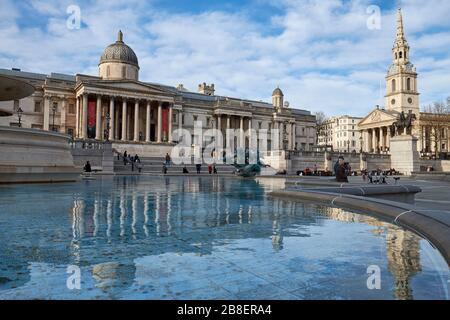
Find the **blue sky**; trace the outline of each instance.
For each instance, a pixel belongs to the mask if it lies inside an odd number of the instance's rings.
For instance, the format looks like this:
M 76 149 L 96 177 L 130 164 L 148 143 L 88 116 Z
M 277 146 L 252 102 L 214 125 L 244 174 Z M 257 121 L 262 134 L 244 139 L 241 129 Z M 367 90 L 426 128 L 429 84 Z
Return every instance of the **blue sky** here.
M 324 112 L 329 115 L 348 114 L 364 116 L 377 104 L 384 104 L 381 98 L 384 93 L 384 78 L 391 59 L 391 50 L 395 35 L 395 16 L 397 7 L 402 6 L 407 38 L 411 47 L 411 58 L 419 73 L 419 86 L 422 106 L 450 95 L 450 1 L 444 0 L 375 1 L 363 0 L 283 0 L 215 1 L 211 0 L 173 1 L 154 0 L 46 1 L 31 0 L 25 1 L 0 0 L 0 68 L 16 67 L 28 71 L 46 73 L 54 72 L 74 74 L 79 73 L 96 75 L 98 60 L 104 48 L 116 39 L 118 30 L 122 28 L 125 42 L 133 48 L 140 60 L 140 80 L 174 85 L 183 83 L 186 88 L 194 91 L 200 82 L 215 83 L 217 94 L 266 101 L 270 101 L 272 91 L 278 84 L 292 107 Z M 66 27 L 68 5 L 78 5 L 81 11 L 81 29 L 70 29 Z M 373 16 L 372 6 L 378 6 L 381 11 L 379 28 L 369 29 L 366 22 Z

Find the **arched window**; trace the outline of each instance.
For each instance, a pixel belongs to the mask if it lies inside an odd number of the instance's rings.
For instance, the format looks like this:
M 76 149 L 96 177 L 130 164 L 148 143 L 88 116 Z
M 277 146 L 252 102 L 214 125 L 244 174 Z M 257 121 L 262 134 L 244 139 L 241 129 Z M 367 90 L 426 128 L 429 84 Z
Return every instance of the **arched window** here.
M 396 90 L 396 81 L 394 78 L 392 81 L 392 85 L 391 86 L 392 92 L 395 92 Z
M 125 78 L 126 78 L 126 68 L 124 65 L 122 68 L 122 77 Z
M 407 78 L 407 90 L 410 91 L 411 89 L 411 79 L 409 78 Z
M 110 77 L 110 66 L 107 66 L 107 77 Z
M 403 57 L 403 53 L 401 50 L 399 53 L 399 58 L 401 59 Z

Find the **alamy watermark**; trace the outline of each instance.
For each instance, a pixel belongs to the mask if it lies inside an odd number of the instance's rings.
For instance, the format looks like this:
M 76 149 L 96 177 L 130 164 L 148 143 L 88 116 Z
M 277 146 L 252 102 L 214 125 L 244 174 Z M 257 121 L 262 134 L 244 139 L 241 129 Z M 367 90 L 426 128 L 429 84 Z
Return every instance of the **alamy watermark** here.
M 66 285 L 69 290 L 80 290 L 81 288 L 81 270 L 78 266 L 74 265 L 69 265 L 66 270 L 66 273 L 69 274 L 66 281 Z
M 69 5 L 66 10 L 66 12 L 68 15 L 66 22 L 66 27 L 70 30 L 79 30 L 81 27 L 81 10 L 79 6 L 77 5 Z
M 369 276 L 366 283 L 369 290 L 380 290 L 381 288 L 381 270 L 379 266 L 375 265 L 370 265 L 367 269 L 367 274 L 369 274 Z

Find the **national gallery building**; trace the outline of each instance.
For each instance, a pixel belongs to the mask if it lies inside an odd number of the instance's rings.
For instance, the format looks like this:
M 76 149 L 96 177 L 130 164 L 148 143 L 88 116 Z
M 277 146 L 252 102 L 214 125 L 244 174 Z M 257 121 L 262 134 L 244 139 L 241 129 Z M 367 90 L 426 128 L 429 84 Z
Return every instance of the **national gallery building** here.
M 19 126 L 17 110 L 22 112 L 21 123 L 22 127 L 56 131 L 68 134 L 77 139 L 96 141 L 106 140 L 108 134 L 115 148 L 119 145 L 139 145 L 142 151 L 148 146 L 164 145 L 169 146 L 176 142 L 172 134 L 175 129 L 181 128 L 189 130 L 194 144 L 200 144 L 194 133 L 194 122 L 201 122 L 203 128 L 215 128 L 224 131 L 228 129 L 265 129 L 269 132 L 273 129 L 280 129 L 281 135 L 277 144 L 284 150 L 312 150 L 316 140 L 315 117 L 308 111 L 290 108 L 288 103 L 284 101 L 283 93 L 278 87 L 273 91 L 272 103 L 233 98 L 215 95 L 215 86 L 204 83 L 198 85 L 197 92 L 190 92 L 181 85 L 174 87 L 160 84 L 139 81 L 140 68 L 136 54 L 124 41 L 122 32 L 119 31 L 117 41 L 106 48 L 100 58 L 98 76 L 80 75 L 69 75 L 53 73 L 49 75 L 24 72 L 18 69 L 0 69 L 0 74 L 21 79 L 31 83 L 37 90 L 32 96 L 20 100 L 0 103 L 0 111 L 4 115 L 0 119 L 0 126 Z M 271 150 L 271 141 L 268 140 L 268 150 Z

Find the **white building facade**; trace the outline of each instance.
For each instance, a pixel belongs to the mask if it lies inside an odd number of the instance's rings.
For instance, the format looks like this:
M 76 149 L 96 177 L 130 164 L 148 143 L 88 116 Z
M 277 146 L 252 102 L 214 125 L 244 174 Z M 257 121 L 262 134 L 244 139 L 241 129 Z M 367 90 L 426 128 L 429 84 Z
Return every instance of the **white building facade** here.
M 325 121 L 318 129 L 318 145 L 331 147 L 333 151 L 342 152 L 360 152 L 361 146 L 361 137 L 358 125 L 362 118 L 345 115 L 341 116 L 333 117 Z
M 279 129 L 281 133 L 276 144 L 269 137 L 268 150 L 272 150 L 277 144 L 281 150 L 313 150 L 316 139 L 315 117 L 308 111 L 288 107 L 280 87 L 274 90 L 271 103 L 215 95 L 214 84 L 209 85 L 205 83 L 199 84 L 197 92 L 190 92 L 181 85 L 175 87 L 154 83 L 139 81 L 140 70 L 137 55 L 123 40 L 123 33 L 119 32 L 117 41 L 106 48 L 101 56 L 98 76 L 77 74 L 69 75 L 53 73 L 49 75 L 26 72 L 16 69 L 8 70 L 0 68 L 0 74 L 22 79 L 35 86 L 36 92 L 31 96 L 19 101 L 0 102 L 0 111 L 6 116 L 0 117 L 0 125 L 19 126 L 17 112 L 19 108 L 23 111 L 20 125 L 23 127 L 56 131 L 68 134 L 76 139 L 102 141 L 107 138 L 115 143 L 138 144 L 151 147 L 156 144 L 172 145 L 178 141 L 173 135 L 174 129 L 186 129 L 191 132 L 193 143 L 201 144 L 194 135 L 194 122 L 201 122 L 203 128 L 216 128 L 225 133 L 226 129 L 243 129 L 268 130 Z

